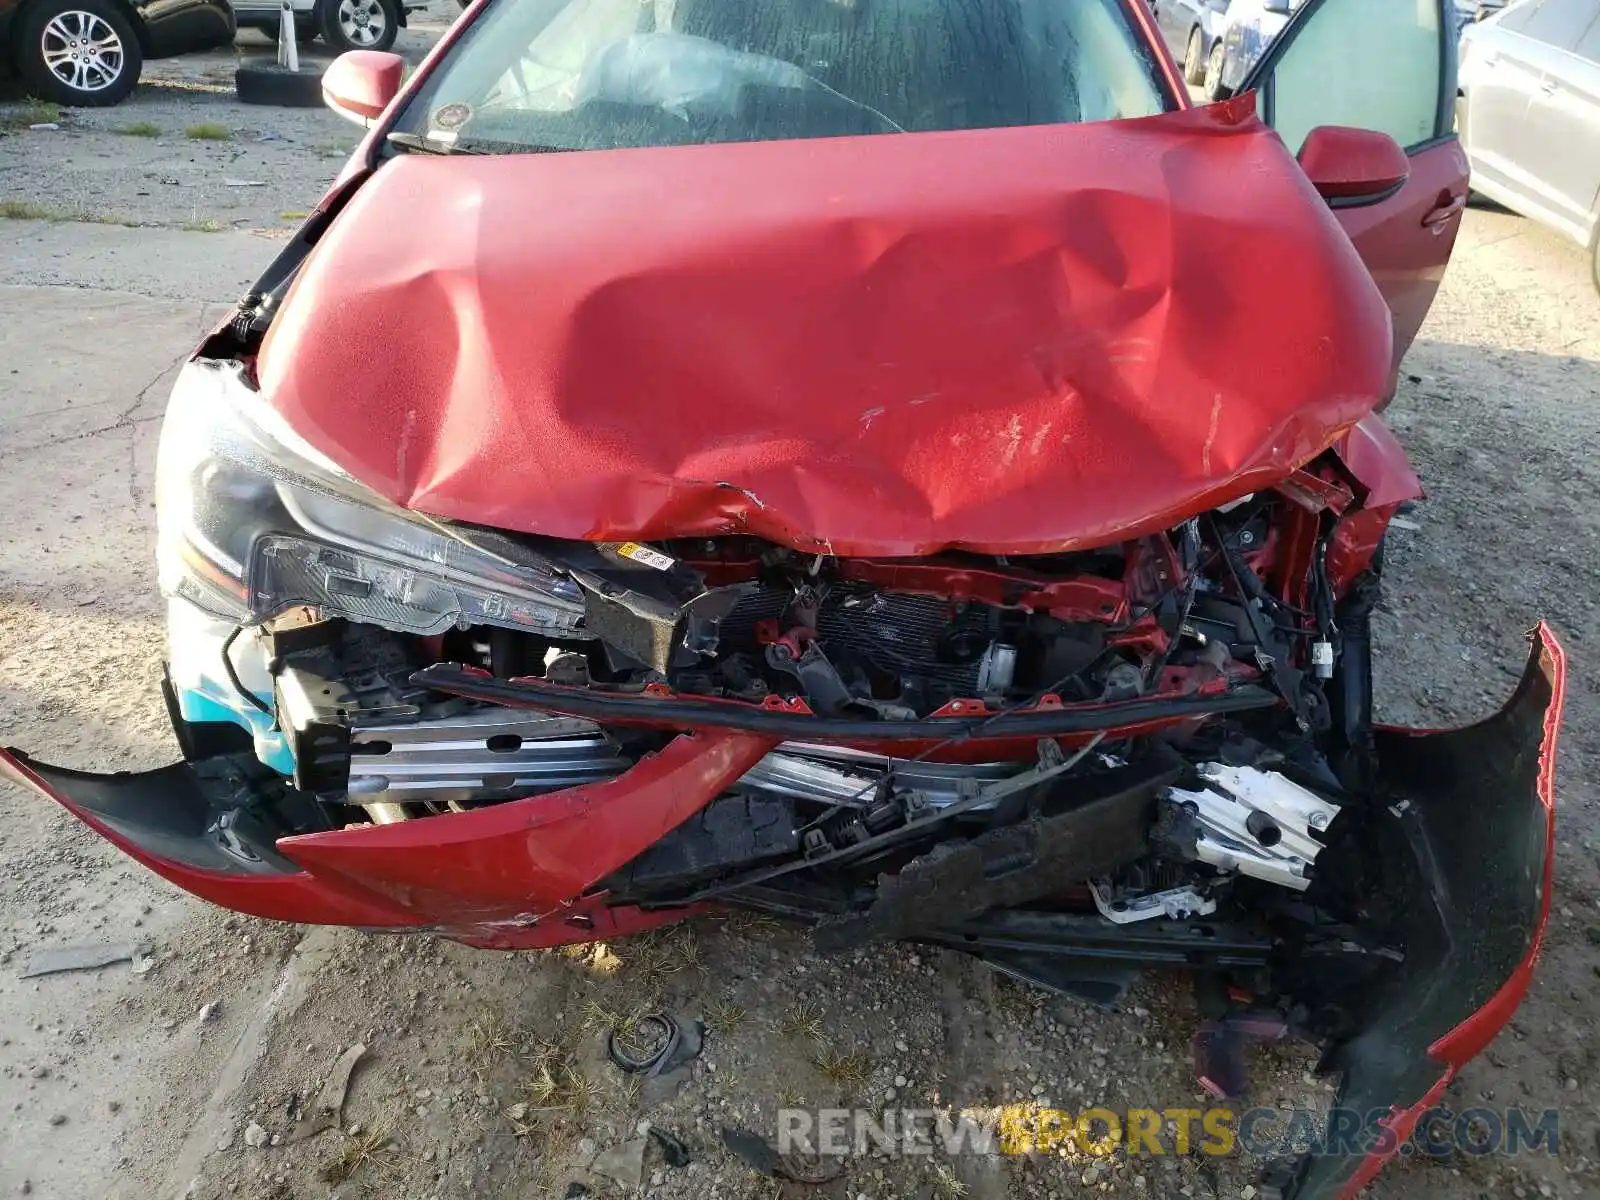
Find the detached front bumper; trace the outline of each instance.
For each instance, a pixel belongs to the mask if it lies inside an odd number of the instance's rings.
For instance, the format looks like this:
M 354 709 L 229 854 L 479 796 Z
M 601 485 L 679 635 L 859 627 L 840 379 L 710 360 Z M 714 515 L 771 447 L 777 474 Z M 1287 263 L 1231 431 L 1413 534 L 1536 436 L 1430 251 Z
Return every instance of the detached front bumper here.
M 314 802 L 295 792 L 248 749 L 209 755 L 191 748 L 191 760 L 149 773 L 97 775 L 43 765 L 16 751 L 0 751 L 0 775 L 56 801 L 126 852 L 177 885 L 217 904 L 266 918 L 391 930 L 431 930 L 484 946 L 531 948 L 620 935 L 681 918 L 687 911 L 610 907 L 595 886 L 734 784 L 772 749 L 778 737 L 753 731 L 708 729 L 682 735 L 617 779 L 420 821 L 271 836 L 270 829 L 315 829 Z M 1268 1187 L 1286 1198 L 1353 1196 L 1399 1148 L 1454 1074 L 1504 1027 L 1526 991 L 1549 911 L 1554 822 L 1553 771 L 1564 689 L 1564 655 L 1547 625 L 1533 631 L 1529 665 L 1504 709 L 1477 725 L 1450 731 L 1379 730 L 1380 779 L 1408 861 L 1411 954 L 1384 994 L 1373 998 L 1360 1028 L 1330 1048 L 1326 1066 L 1343 1074 L 1340 1107 L 1383 1114 L 1374 1136 L 1283 1166 Z
M 322 830 L 273 839 L 269 828 L 307 828 L 315 821 L 312 804 L 245 749 L 138 773 L 92 774 L 45 765 L 16 750 L 0 750 L 0 776 L 56 801 L 125 852 L 178 886 L 215 904 L 268 919 L 394 931 L 432 931 L 485 947 L 534 948 L 622 935 L 683 918 L 686 909 L 653 912 L 608 905 L 591 889 L 726 789 L 772 749 L 773 740 L 752 734 L 712 731 L 680 736 L 620 778 L 425 821 Z

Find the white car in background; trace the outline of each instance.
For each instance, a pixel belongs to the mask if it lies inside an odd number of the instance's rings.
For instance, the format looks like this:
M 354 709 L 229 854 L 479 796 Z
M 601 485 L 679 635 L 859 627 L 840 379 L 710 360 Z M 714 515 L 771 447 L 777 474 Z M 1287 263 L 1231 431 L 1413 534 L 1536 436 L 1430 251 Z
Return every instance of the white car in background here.
M 1596 284 L 1600 288 L 1600 0 L 1523 0 L 1466 27 L 1461 39 L 1457 123 L 1459 138 L 1470 164 L 1472 190 L 1568 237 L 1591 253 Z
M 351 50 L 388 50 L 393 44 L 400 28 L 406 26 L 408 14 L 426 7 L 428 0 L 292 0 L 298 41 L 307 42 L 319 37 L 336 53 Z M 277 0 L 234 0 L 232 5 L 239 28 L 256 28 L 276 38 L 281 20 L 281 3 Z

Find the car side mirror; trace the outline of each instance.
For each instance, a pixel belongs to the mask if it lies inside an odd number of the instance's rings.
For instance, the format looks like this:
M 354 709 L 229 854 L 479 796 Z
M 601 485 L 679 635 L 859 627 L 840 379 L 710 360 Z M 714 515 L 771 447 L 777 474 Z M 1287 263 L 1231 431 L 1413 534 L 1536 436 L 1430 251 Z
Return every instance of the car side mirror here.
M 1319 126 L 1309 132 L 1297 160 L 1315 188 L 1326 200 L 1348 204 L 1381 199 L 1397 190 L 1409 178 L 1410 164 L 1404 151 L 1392 137 L 1380 132 L 1343 126 Z
M 404 63 L 399 55 L 386 52 L 356 50 L 341 54 L 324 72 L 321 83 L 324 102 L 334 112 L 365 127 L 381 115 L 400 90 Z
M 1263 8 L 1266 13 L 1274 15 L 1285 16 L 1291 15 L 1292 9 L 1290 0 L 1265 0 Z

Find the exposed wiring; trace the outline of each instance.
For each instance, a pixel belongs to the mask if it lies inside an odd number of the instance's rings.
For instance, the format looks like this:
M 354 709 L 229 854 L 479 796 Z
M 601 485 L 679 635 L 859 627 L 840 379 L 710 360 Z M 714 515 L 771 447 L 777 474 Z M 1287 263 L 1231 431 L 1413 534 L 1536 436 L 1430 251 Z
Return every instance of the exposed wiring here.
M 242 624 L 234 627 L 223 642 L 221 653 L 223 668 L 230 682 L 242 698 L 253 707 L 269 717 L 274 717 L 273 710 L 253 692 L 244 686 L 232 662 L 230 652 L 233 644 L 246 628 Z

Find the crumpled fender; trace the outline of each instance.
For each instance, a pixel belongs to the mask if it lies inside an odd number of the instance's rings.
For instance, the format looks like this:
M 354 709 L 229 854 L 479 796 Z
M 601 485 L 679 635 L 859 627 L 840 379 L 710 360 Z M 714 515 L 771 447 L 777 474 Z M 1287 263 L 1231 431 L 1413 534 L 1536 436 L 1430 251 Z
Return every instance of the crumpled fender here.
M 1554 773 L 1565 686 L 1565 655 L 1552 630 L 1542 621 L 1532 633 L 1528 664 L 1514 695 L 1498 713 L 1471 726 L 1442 732 L 1387 728 L 1376 734 L 1381 786 L 1394 795 L 1422 884 L 1411 897 L 1407 960 L 1387 994 L 1378 997 L 1361 1031 L 1332 1050 L 1323 1067 L 1344 1074 L 1335 1107 L 1361 1113 L 1387 1109 L 1390 1113 L 1366 1154 L 1326 1154 L 1301 1160 L 1273 1185 L 1283 1200 L 1353 1199 L 1405 1142 L 1463 1065 L 1483 1050 L 1506 1024 L 1526 994 L 1549 920 L 1555 823 Z
M 1348 239 L 1249 95 L 1222 104 L 1141 119 L 1046 127 L 535 155 L 396 157 L 377 168 L 320 237 L 268 331 L 256 364 L 261 392 L 302 436 L 365 484 L 402 506 L 488 526 L 591 541 L 753 533 L 777 543 L 844 556 L 920 556 L 953 547 L 994 554 L 1056 553 L 1136 537 L 1275 482 L 1327 447 L 1387 394 L 1391 356 L 1390 313 Z

